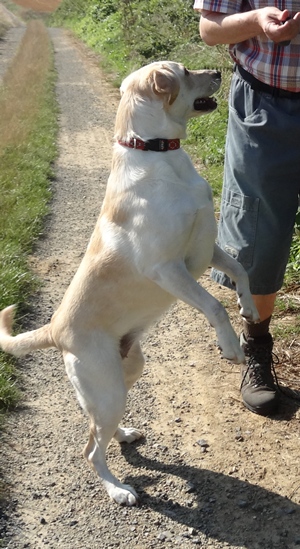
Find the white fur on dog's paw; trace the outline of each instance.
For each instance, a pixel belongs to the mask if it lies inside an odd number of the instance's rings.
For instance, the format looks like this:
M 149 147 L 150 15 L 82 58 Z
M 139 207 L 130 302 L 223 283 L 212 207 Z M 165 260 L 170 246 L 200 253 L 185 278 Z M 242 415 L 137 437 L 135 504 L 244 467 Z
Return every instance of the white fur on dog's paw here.
M 240 299 L 238 299 L 238 305 L 240 309 L 240 314 L 247 322 L 252 323 L 259 323 L 260 319 L 259 314 L 254 304 L 255 303 L 246 305 L 241 303 Z
M 243 351 L 241 348 L 237 349 L 234 349 L 230 350 L 226 349 L 226 353 L 220 346 L 220 350 L 224 358 L 236 364 L 240 364 L 245 362 L 245 356 Z
M 132 428 L 123 428 L 119 427 L 116 432 L 114 436 L 115 440 L 116 440 L 121 443 L 121 442 L 125 442 L 130 443 L 141 438 L 143 436 L 142 432 L 136 429 Z
M 245 362 L 245 357 L 244 353 L 242 349 L 240 349 L 236 351 L 238 352 L 227 354 L 226 356 L 224 353 L 224 357 L 228 360 L 236 364 L 241 364 Z
M 109 492 L 109 494 L 110 498 L 120 505 L 133 506 L 138 505 L 138 503 L 139 499 L 137 494 L 133 488 L 129 485 L 123 484 L 122 487 L 112 487 L 112 488 Z
M 259 323 L 260 321 L 260 317 L 257 311 L 256 310 L 254 311 L 250 309 L 241 308 L 240 311 L 240 313 L 244 320 L 245 320 L 249 323 Z
M 245 357 L 243 350 L 240 345 L 239 341 L 236 335 L 232 332 L 231 337 L 228 336 L 223 338 L 224 334 L 219 334 L 218 343 L 218 347 L 224 358 L 232 362 L 237 364 L 244 363 Z

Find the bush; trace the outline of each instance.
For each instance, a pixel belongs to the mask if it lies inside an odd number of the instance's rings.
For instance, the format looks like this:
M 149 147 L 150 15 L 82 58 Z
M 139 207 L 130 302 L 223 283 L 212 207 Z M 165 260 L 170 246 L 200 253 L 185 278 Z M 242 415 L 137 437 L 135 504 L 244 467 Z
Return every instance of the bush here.
M 105 19 L 118 10 L 120 3 L 115 0 L 103 0 L 100 2 L 96 2 L 92 5 L 90 10 L 90 14 L 93 20 L 97 22 L 101 22 L 105 21 Z

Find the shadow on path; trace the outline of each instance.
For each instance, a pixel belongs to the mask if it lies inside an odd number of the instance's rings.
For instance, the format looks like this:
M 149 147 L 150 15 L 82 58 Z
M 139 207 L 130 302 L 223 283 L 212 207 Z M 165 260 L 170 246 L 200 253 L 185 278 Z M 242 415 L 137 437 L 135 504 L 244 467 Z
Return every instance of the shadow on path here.
M 189 500 L 189 493 L 186 494 L 187 506 L 182 505 L 172 499 L 172 485 L 167 493 L 157 496 L 152 496 L 144 491 L 146 487 L 155 484 L 155 477 L 146 474 L 133 478 L 128 476 L 125 481 L 136 488 L 141 498 L 141 505 L 145 508 L 150 508 L 189 528 L 194 528 L 205 535 L 235 547 L 241 547 L 249 549 L 291 549 L 300 545 L 300 506 L 288 499 L 266 489 L 224 474 L 180 464 L 166 464 L 160 461 L 150 459 L 140 454 L 137 447 L 144 443 L 140 442 L 133 445 L 121 445 L 122 452 L 128 462 L 134 466 L 157 472 L 159 481 L 163 475 L 171 475 L 182 478 L 184 485 L 192 491 L 193 501 L 192 506 Z

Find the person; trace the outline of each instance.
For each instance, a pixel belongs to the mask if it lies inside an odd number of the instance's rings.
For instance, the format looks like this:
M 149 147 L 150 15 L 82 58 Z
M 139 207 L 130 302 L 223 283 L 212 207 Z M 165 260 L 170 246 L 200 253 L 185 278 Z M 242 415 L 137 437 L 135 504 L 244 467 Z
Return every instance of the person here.
M 220 217 L 218 232 L 218 243 L 228 253 L 240 261 L 248 272 L 251 292 L 260 315 L 260 323 L 251 325 L 244 321 L 241 341 L 246 357 L 246 364 L 241 367 L 241 393 L 244 404 L 250 411 L 263 415 L 270 415 L 276 412 L 279 402 L 279 392 L 273 360 L 273 339 L 269 329 L 277 292 L 281 288 L 288 259 L 298 205 L 300 184 L 300 0 L 211 0 L 195 0 L 194 9 L 201 12 L 199 28 L 201 38 L 208 45 L 227 44 L 234 63 L 229 99 L 229 110 L 225 152 L 224 176 Z M 221 284 L 233 288 L 230 280 L 223 273 L 213 270 L 212 277 Z

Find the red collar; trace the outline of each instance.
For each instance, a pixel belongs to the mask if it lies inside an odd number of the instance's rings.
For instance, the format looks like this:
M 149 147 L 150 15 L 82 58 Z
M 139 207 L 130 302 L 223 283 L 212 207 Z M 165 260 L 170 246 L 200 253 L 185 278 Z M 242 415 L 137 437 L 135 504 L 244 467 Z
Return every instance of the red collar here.
M 175 150 L 180 148 L 180 139 L 151 139 L 146 141 L 136 138 L 132 138 L 128 141 L 123 141 L 119 140 L 118 143 L 123 146 L 127 147 L 141 150 L 146 151 L 167 152 L 165 151 Z

